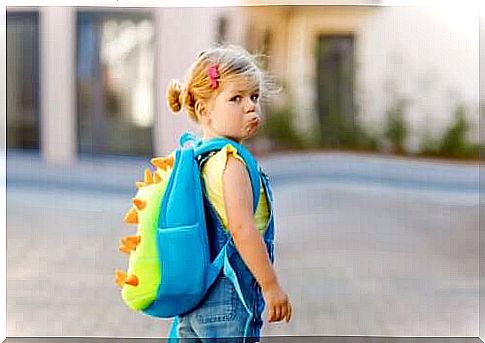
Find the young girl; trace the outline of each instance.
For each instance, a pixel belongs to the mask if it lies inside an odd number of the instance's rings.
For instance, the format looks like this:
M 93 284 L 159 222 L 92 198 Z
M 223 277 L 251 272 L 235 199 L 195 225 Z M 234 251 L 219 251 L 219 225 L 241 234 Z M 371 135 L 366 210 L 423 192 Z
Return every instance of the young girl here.
M 180 338 L 191 338 L 203 342 L 212 342 L 211 338 L 234 337 L 259 340 L 262 323 L 262 313 L 266 303 L 269 322 L 290 320 L 292 309 L 288 296 L 280 286 L 273 266 L 274 238 L 273 200 L 268 177 L 262 172 L 259 202 L 254 213 L 251 183 L 245 164 L 234 145 L 227 144 L 224 148 L 202 160 L 200 164 L 205 193 L 208 233 L 212 259 L 231 236 L 236 250 L 230 257 L 230 264 L 236 276 L 236 282 L 222 273 L 216 280 L 201 303 L 191 312 L 179 317 L 177 332 Z M 267 86 L 265 75 L 248 52 L 234 45 L 204 50 L 189 69 L 184 87 L 178 81 L 172 80 L 167 91 L 168 105 L 176 113 L 182 109 L 202 128 L 203 141 L 218 137 L 224 137 L 239 143 L 254 135 L 260 123 L 260 97 L 266 95 Z

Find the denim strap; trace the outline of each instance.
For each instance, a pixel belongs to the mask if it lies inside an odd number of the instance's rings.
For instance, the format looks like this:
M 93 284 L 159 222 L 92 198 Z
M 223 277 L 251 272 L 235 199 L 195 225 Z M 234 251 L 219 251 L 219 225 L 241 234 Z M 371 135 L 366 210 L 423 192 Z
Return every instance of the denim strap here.
M 208 276 L 206 280 L 206 292 L 215 281 L 221 270 L 222 270 L 224 275 L 229 279 L 234 286 L 240 300 L 248 314 L 248 318 L 245 325 L 244 336 L 244 343 L 248 334 L 249 327 L 254 315 L 250 309 L 244 297 L 235 272 L 229 260 L 230 256 L 234 253 L 234 250 L 228 248 L 232 240 L 228 240 L 216 257 L 208 270 Z M 168 343 L 177 343 L 179 340 L 177 329 L 179 321 L 179 317 L 177 316 L 173 319 L 168 338 Z
M 178 326 L 179 322 L 179 317 L 177 316 L 176 315 L 173 319 L 169 333 L 167 343 L 175 343 L 179 342 L 179 339 L 177 331 Z
M 236 290 L 237 294 L 248 314 L 248 318 L 246 322 L 243 338 L 245 343 L 247 337 L 250 324 L 253 317 L 253 312 L 249 308 L 245 300 L 243 295 L 238 281 L 237 276 L 230 262 L 229 263 L 229 258 L 227 252 L 227 248 L 224 257 L 224 265 L 223 272 L 229 279 L 233 284 Z

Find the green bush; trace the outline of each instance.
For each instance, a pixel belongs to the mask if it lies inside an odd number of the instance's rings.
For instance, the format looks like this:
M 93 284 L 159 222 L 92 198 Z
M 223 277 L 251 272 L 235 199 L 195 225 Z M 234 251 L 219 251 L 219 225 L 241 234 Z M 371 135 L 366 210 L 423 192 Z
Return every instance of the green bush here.
M 324 147 L 339 148 L 355 150 L 377 150 L 378 144 L 377 139 L 375 134 L 372 134 L 364 129 L 357 120 L 351 120 L 341 115 L 334 113 L 330 113 L 328 117 L 324 118 L 321 124 L 320 135 L 320 146 Z
M 433 140 L 427 132 L 423 138 L 419 154 L 423 156 L 436 156 L 458 158 L 478 158 L 480 145 L 471 143 L 468 142 L 466 136 L 470 127 L 470 125 L 466 118 L 466 111 L 463 104 L 460 104 L 455 107 L 454 114 L 454 120 L 445 131 L 441 138 Z
M 466 114 L 465 107 L 461 104 L 456 106 L 454 113 L 454 121 L 448 128 L 444 134 L 440 145 L 439 150 L 440 154 L 445 156 L 458 157 L 471 154 L 473 149 L 469 143 L 467 142 L 466 135 L 470 127 L 470 126 L 466 118 Z
M 261 132 L 275 144 L 277 149 L 301 149 L 308 148 L 312 149 L 327 148 L 340 148 L 354 150 L 376 151 L 378 147 L 378 140 L 375 134 L 372 134 L 356 123 L 349 123 L 339 116 L 331 116 L 321 125 L 315 125 L 308 132 L 302 133 L 295 128 L 294 122 L 295 118 L 293 112 L 286 108 L 278 110 L 269 111 L 268 115 L 261 128 Z
M 399 98 L 386 112 L 386 119 L 384 131 L 384 136 L 388 141 L 391 144 L 391 148 L 394 153 L 401 154 L 405 153 L 404 145 L 408 131 L 407 126 L 405 122 L 404 115 L 405 109 L 407 102 L 404 98 Z
M 438 156 L 440 155 L 439 150 L 439 140 L 433 139 L 428 130 L 423 137 L 421 141 L 419 150 L 416 155 L 421 156 L 419 155 L 426 156 Z
M 353 124 L 348 122 L 342 115 L 331 110 L 327 117 L 322 119 L 321 126 L 321 140 L 320 142 L 322 146 L 336 148 L 354 148 L 357 144 L 357 137 L 355 128 Z
M 293 123 L 294 117 L 293 113 L 289 109 L 285 108 L 284 109 L 269 111 L 267 117 L 263 122 L 261 129 L 262 133 L 276 144 L 278 148 L 289 149 L 300 149 L 304 147 L 303 139 L 300 137 Z
M 356 149 L 360 150 L 373 151 L 377 151 L 379 146 L 379 140 L 377 134 L 378 133 L 374 133 L 370 132 L 359 125 L 358 127 L 357 125 L 357 142 Z

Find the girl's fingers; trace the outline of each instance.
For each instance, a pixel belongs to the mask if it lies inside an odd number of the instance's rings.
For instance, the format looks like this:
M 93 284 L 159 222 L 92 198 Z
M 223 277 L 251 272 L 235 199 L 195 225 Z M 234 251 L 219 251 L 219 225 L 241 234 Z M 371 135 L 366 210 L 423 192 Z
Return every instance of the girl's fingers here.
M 274 307 L 270 307 L 268 313 L 268 321 L 271 322 L 273 321 L 274 315 Z
M 275 306 L 275 321 L 280 321 L 281 319 L 281 306 Z
M 287 323 L 291 320 L 292 314 L 292 307 L 290 302 L 289 301 L 283 305 L 275 306 L 270 307 L 268 311 L 268 318 L 269 322 L 275 322 L 280 321 L 285 319 Z
M 291 320 L 292 310 L 291 304 L 289 301 L 288 304 L 288 308 L 287 306 L 288 310 L 287 316 L 286 319 L 287 317 L 286 321 L 288 322 Z
M 284 312 L 283 312 L 281 320 L 286 320 L 288 323 L 289 307 L 289 303 L 288 303 L 284 305 Z
M 281 321 L 282 320 L 286 317 L 287 313 L 287 310 L 286 305 L 282 305 L 281 310 L 280 316 L 279 320 Z

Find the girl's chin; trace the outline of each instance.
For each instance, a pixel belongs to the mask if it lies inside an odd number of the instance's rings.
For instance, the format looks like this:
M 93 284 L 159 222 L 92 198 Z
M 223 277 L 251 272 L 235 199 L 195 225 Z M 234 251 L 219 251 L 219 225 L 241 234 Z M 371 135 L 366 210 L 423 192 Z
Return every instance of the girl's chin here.
M 241 135 L 241 137 L 229 135 L 224 135 L 224 137 L 237 142 L 241 142 L 241 141 L 246 138 Z
M 256 125 L 254 126 L 250 126 L 249 130 L 247 132 L 247 138 L 249 138 L 255 135 L 258 129 L 258 126 Z
M 256 134 L 258 127 L 256 126 L 257 127 L 252 127 L 248 129 L 245 130 L 247 131 L 242 131 L 240 135 L 236 136 L 237 135 L 225 135 L 225 137 L 234 141 L 241 142 L 252 137 Z

